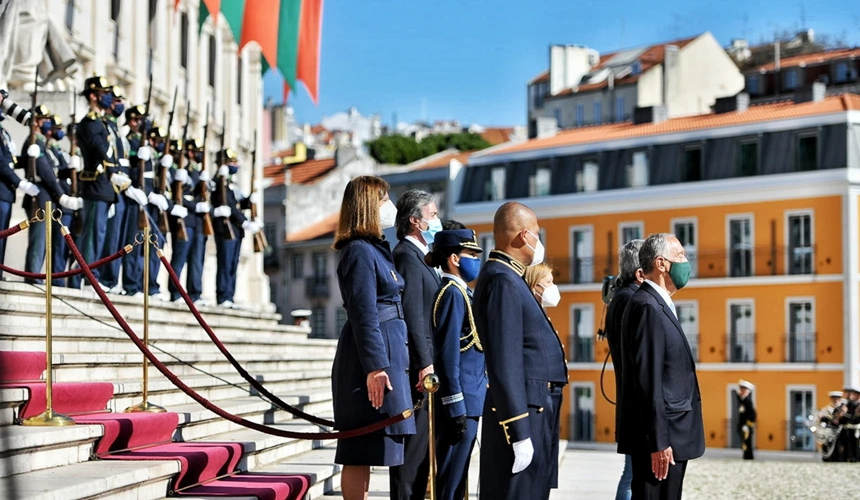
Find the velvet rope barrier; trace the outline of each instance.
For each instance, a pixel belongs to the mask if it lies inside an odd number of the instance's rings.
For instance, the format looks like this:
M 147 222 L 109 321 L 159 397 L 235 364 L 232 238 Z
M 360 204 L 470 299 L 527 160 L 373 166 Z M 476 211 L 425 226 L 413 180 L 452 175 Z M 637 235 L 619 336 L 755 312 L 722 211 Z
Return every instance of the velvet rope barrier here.
M 95 261 L 89 265 L 92 270 L 124 256 L 132 252 L 134 245 L 126 245 L 117 252 L 111 255 Z M 0 270 L 16 276 L 31 279 L 46 279 L 45 273 L 35 273 L 19 270 L 0 263 Z M 60 279 L 81 274 L 83 269 L 78 268 L 56 273 L 52 273 L 52 279 Z
M 311 439 L 315 440 L 338 439 L 346 439 L 376 432 L 386 427 L 410 418 L 415 410 L 424 404 L 425 399 L 421 400 L 414 408 L 408 409 L 399 414 L 369 425 L 354 429 L 336 432 L 298 432 L 279 429 L 247 420 L 224 410 L 210 402 L 188 386 L 183 382 L 153 354 L 137 335 L 119 312 L 103 290 L 71 237 L 66 227 L 62 226 L 61 231 L 73 255 L 102 302 L 129 338 L 151 363 L 169 380 L 178 388 L 206 409 L 227 420 L 242 426 L 271 435 L 293 439 Z
M 226 348 L 205 320 L 182 285 L 178 276 L 161 250 L 157 248 L 157 254 L 168 274 L 171 281 L 181 295 L 192 314 L 211 340 L 241 376 L 255 389 L 277 406 L 297 417 L 321 426 L 334 427 L 335 422 L 309 414 L 297 408 L 286 403 L 266 389 L 262 384 L 248 373 Z
M 30 224 L 30 220 L 25 220 L 16 225 L 0 231 L 0 239 L 4 239 L 17 233 L 23 230 L 28 228 Z

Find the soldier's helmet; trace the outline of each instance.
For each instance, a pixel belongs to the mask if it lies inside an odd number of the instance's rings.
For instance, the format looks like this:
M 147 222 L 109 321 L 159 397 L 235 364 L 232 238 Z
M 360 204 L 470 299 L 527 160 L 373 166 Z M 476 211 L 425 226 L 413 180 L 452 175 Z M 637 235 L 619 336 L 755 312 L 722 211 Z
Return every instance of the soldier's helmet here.
M 145 115 L 145 109 L 143 105 L 135 105 L 137 106 L 132 106 L 128 108 L 125 112 L 125 119 L 128 121 L 132 120 L 139 119 Z
M 80 95 L 86 96 L 94 92 L 101 92 L 110 90 L 110 87 L 104 77 L 99 75 L 94 75 L 94 76 L 87 78 L 84 83 L 84 88 Z
M 33 114 L 35 119 L 48 118 L 52 118 L 52 115 L 49 109 L 43 104 L 38 104 L 33 110 Z
M 219 163 L 226 164 L 234 164 L 238 162 L 238 157 L 235 151 L 230 148 L 225 148 L 218 153 Z

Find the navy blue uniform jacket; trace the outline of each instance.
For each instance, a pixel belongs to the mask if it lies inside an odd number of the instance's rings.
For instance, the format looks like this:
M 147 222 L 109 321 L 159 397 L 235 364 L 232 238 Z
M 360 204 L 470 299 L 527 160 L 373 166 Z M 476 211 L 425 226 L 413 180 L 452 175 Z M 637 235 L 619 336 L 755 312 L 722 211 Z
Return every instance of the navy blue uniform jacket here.
M 431 320 L 433 301 L 440 284 L 440 279 L 434 270 L 425 263 L 424 254 L 413 242 L 403 239 L 394 247 L 393 256 L 396 269 L 405 280 L 406 284 L 403 296 L 403 303 L 410 346 L 409 350 L 412 381 L 414 385 L 417 381 L 418 372 L 433 363 L 433 345 L 431 325 Z
M 46 152 L 46 144 L 44 136 L 38 135 L 36 141 L 41 151 L 36 161 L 36 183 L 40 189 L 37 199 L 38 208 L 44 208 L 45 204 L 49 200 L 53 202 L 56 208 L 59 208 L 59 199 L 64 193 L 56 176 L 52 159 Z M 29 196 L 24 196 L 22 206 L 28 213 L 33 210 L 32 203 L 33 198 Z M 29 145 L 29 140 L 24 143 L 21 156 L 22 160 L 17 164 L 24 165 L 28 162 L 26 151 Z
M 624 334 L 622 331 L 622 318 L 630 299 L 638 288 L 637 283 L 630 283 L 616 290 L 610 303 L 607 309 L 605 327 L 606 336 L 611 354 L 615 376 L 616 392 L 616 404 L 620 405 L 619 401 L 623 396 L 622 381 L 623 363 L 621 348 L 621 339 Z M 616 440 L 620 423 L 621 412 L 618 410 L 619 406 L 616 406 L 615 418 Z
M 405 323 L 402 318 L 401 294 L 404 284 L 403 279 L 395 270 L 388 244 L 384 240 L 353 239 L 341 248 L 337 274 L 347 318 L 339 339 L 332 370 L 332 385 L 335 422 L 338 429 L 350 429 L 370 424 L 401 413 L 413 407 L 408 374 L 408 355 Z M 367 374 L 384 368 L 394 389 L 385 393 L 382 408 L 375 410 L 368 399 L 366 380 Z M 392 435 L 415 434 L 414 418 L 410 418 L 385 428 L 385 433 Z
M 675 460 L 689 460 L 701 456 L 705 450 L 700 390 L 698 384 L 693 356 L 680 324 L 672 311 L 652 286 L 646 282 L 641 285 L 630 300 L 622 319 L 622 355 L 623 359 L 622 388 L 623 397 L 620 401 L 621 425 L 617 434 L 619 452 L 627 454 L 651 453 L 672 447 Z
M 223 205 L 229 206 L 231 210 L 231 215 L 227 218 L 233 228 L 234 234 L 238 240 L 244 236 L 243 224 L 247 219 L 240 210 L 250 208 L 250 202 L 248 197 L 238 201 L 233 189 L 228 185 L 225 190 L 226 199 L 222 199 L 220 190 L 216 188 L 211 194 L 211 205 L 213 209 Z M 213 222 L 214 236 L 217 238 L 225 238 L 227 235 L 224 225 L 219 219 L 213 216 Z
M 447 416 L 452 417 L 464 416 L 477 417 L 482 415 L 486 391 L 487 376 L 483 348 L 479 340 L 471 308 L 471 298 L 467 304 L 468 293 L 464 285 L 449 277 L 443 275 L 442 284 L 435 298 L 433 315 L 435 356 L 434 369 L 440 379 L 439 396 Z
M 16 189 L 21 180 L 14 171 L 15 166 L 14 153 L 11 149 L 11 139 L 6 131 L 0 125 L 0 200 L 11 203 L 15 201 L 16 197 Z
M 86 199 L 112 203 L 116 201 L 116 194 L 110 181 L 110 176 L 117 171 L 116 147 L 107 126 L 101 117 L 90 111 L 80 122 L 77 131 L 77 139 L 84 165 L 84 170 L 79 174 L 81 195 Z M 102 173 L 96 172 L 100 164 L 104 169 Z

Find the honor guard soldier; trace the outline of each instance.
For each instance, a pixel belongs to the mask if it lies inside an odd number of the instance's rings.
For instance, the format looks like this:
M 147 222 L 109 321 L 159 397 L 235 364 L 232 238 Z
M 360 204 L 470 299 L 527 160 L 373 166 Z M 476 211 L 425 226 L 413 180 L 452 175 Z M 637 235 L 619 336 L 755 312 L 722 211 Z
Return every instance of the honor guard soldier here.
M 818 416 L 818 425 L 826 429 L 825 437 L 820 438 L 822 458 L 824 462 L 839 462 L 844 460 L 844 451 L 839 445 L 839 420 L 844 414 L 846 400 L 843 400 L 843 392 L 839 390 L 829 392 L 830 403 L 819 411 Z
M 104 121 L 109 133 L 110 140 L 115 146 L 117 165 L 115 173 L 111 180 L 117 195 L 116 200 L 109 212 L 108 225 L 105 236 L 105 240 L 99 258 L 104 258 L 111 255 L 124 245 L 129 243 L 126 224 L 128 211 L 134 211 L 136 204 L 126 195 L 127 188 L 131 186 L 131 166 L 129 158 L 130 145 L 126 137 L 119 130 L 118 119 L 123 116 L 125 109 L 124 98 L 120 89 L 115 86 L 111 88 L 112 102 L 109 109 L 104 115 Z M 115 260 L 102 267 L 99 279 L 103 287 L 111 293 L 120 293 L 122 289 L 119 284 L 121 261 Z
M 216 245 L 217 268 L 216 277 L 216 297 L 218 305 L 232 308 L 241 243 L 246 231 L 252 234 L 262 229 L 257 223 L 246 219 L 240 210 L 250 208 L 250 200 L 246 197 L 238 197 L 234 191 L 238 188 L 230 181 L 238 172 L 238 158 L 232 149 L 226 148 L 219 153 L 218 187 L 212 195 L 214 225 L 214 234 Z
M 74 196 L 71 190 L 71 173 L 74 169 L 73 163 L 80 168 L 80 158 L 73 162 L 71 157 L 61 149 L 60 142 L 65 136 L 61 119 L 57 114 L 52 117 L 53 127 L 48 139 L 46 153 L 55 166 L 60 188 L 65 195 Z M 70 255 L 65 241 L 58 228 L 52 241 L 52 268 L 54 272 L 64 272 L 70 263 Z M 61 221 L 63 226 L 71 228 L 72 222 L 75 210 L 61 206 L 62 212 Z M 66 279 L 52 279 L 53 286 L 66 286 Z
M 483 411 L 487 379 L 483 348 L 480 342 L 472 309 L 472 291 L 467 285 L 477 277 L 481 264 L 479 255 L 482 251 L 471 229 L 441 231 L 435 235 L 434 249 L 427 255 L 428 265 L 442 269 L 442 284 L 434 299 L 431 319 L 434 344 L 434 368 L 441 382 L 436 396 L 442 401 L 441 411 L 435 419 L 438 424 L 437 445 L 438 476 L 437 481 L 437 498 L 447 500 L 464 499 L 471 454 L 477 434 L 479 419 Z
M 105 113 L 109 113 L 113 99 L 111 88 L 102 76 L 94 76 L 85 80 L 82 95 L 88 100 L 89 112 L 79 123 L 77 137 L 84 165 L 79 177 L 81 194 L 84 201 L 81 216 L 83 221 L 82 232 L 76 240 L 86 262 L 92 262 L 101 257 L 104 245 L 110 207 L 117 199 L 115 186 L 121 186 L 127 183 L 128 176 L 119 174 L 116 138 L 110 131 L 104 120 Z M 70 286 L 78 287 L 81 279 L 79 275 L 70 278 Z M 94 269 L 93 273 L 98 278 L 100 269 Z
M 175 182 L 182 182 L 182 203 L 175 203 L 171 211 L 171 239 L 172 251 L 170 264 L 179 277 L 189 257 L 190 250 L 196 236 L 201 229 L 200 219 L 196 215 L 196 199 L 193 193 L 199 182 L 199 171 L 192 166 L 197 148 L 196 140 L 191 139 L 181 146 L 177 143 L 177 157 L 172 170 L 172 177 Z M 169 281 L 168 286 L 171 301 L 182 301 L 179 290 Z M 185 238 L 180 238 L 177 226 L 180 219 L 184 222 Z M 186 281 L 190 281 L 191 267 L 186 276 Z M 179 160 L 178 155 L 183 155 L 182 163 Z M 181 163 L 183 168 L 178 168 Z
M 187 262 L 188 267 L 185 288 L 192 301 L 199 302 L 202 292 L 202 276 L 207 236 L 204 232 L 204 218 L 212 210 L 209 202 L 203 199 L 202 195 L 204 188 L 208 190 L 209 177 L 207 172 L 201 170 L 203 151 L 202 145 L 198 145 L 196 140 L 192 139 L 186 143 L 185 148 L 188 181 L 183 194 L 183 205 L 189 214 L 184 218 L 187 236 L 185 241 L 177 241 L 174 237 L 171 258 L 171 265 L 179 276 Z M 178 289 L 170 281 L 168 287 L 172 301 L 178 301 L 182 300 Z
M 40 191 L 38 186 L 25 179 L 20 178 L 14 170 L 16 166 L 17 160 L 14 152 L 16 148 L 11 137 L 2 125 L 4 117 L 0 111 L 0 230 L 8 229 L 13 205 L 16 199 L 16 190 L 20 190 L 27 197 L 39 195 Z M 0 263 L 4 263 L 5 255 L 6 239 L 0 239 Z M 0 105 L 5 96 L 0 92 Z M 2 271 L 0 271 L 0 277 L 2 277 Z
M 737 418 L 737 432 L 741 442 L 741 447 L 743 451 L 743 460 L 752 460 L 754 457 L 754 440 L 753 435 L 757 416 L 751 394 L 755 387 L 751 382 L 742 379 L 739 381 L 737 393 L 736 393 L 738 413 Z
M 34 181 L 40 189 L 39 195 L 35 197 L 25 197 L 22 205 L 26 212 L 32 215 L 37 208 L 45 209 L 45 202 L 50 200 L 59 207 L 73 211 L 82 208 L 82 199 L 68 196 L 62 188 L 55 170 L 60 167 L 60 163 L 48 147 L 48 141 L 53 139 L 54 127 L 53 117 L 43 105 L 37 105 L 33 113 L 33 118 L 36 122 L 37 130 L 34 143 L 30 144 L 28 139 L 22 152 L 22 158 L 36 157 L 36 177 Z M 28 245 L 26 253 L 25 270 L 32 273 L 37 273 L 41 271 L 45 256 L 45 234 L 43 226 L 44 222 L 33 222 L 28 232 Z M 28 277 L 25 281 L 29 283 L 42 282 Z M 51 214 L 46 214 L 44 219 L 51 220 Z M 19 166 L 27 161 L 19 161 Z
M 563 348 L 550 321 L 523 278 L 526 266 L 543 262 L 544 248 L 539 236 L 540 229 L 534 211 L 519 203 L 507 202 L 497 210 L 494 219 L 494 237 L 497 247 L 490 254 L 479 276 L 474 297 L 474 308 L 478 333 L 485 354 L 489 386 L 483 413 L 480 498 L 493 499 L 547 499 L 551 489 L 557 486 L 558 464 L 559 417 L 563 387 L 567 382 L 567 370 Z

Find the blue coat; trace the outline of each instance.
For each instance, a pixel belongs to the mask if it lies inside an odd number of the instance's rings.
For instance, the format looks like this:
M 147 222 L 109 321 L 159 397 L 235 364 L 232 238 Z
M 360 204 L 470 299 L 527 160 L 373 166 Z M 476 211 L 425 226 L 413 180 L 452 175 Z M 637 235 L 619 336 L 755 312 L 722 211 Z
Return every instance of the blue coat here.
M 94 112 L 89 112 L 80 122 L 78 126 L 77 139 L 84 165 L 84 169 L 79 175 L 81 195 L 86 199 L 112 203 L 116 201 L 116 193 L 110 181 L 110 176 L 118 170 L 116 141 L 102 118 Z M 103 172 L 99 173 L 98 169 L 101 164 Z
M 53 155 L 48 155 L 46 148 L 46 138 L 38 133 L 36 136 L 36 143 L 40 148 L 40 155 L 36 160 L 36 176 L 35 183 L 39 187 L 40 191 L 36 198 L 38 207 L 43 209 L 47 201 L 52 201 L 56 208 L 59 208 L 59 200 L 63 192 L 59 181 L 56 176 L 55 167 Z M 25 196 L 21 205 L 29 215 L 34 208 L 32 204 L 33 197 Z M 28 158 L 26 154 L 29 144 L 29 138 L 23 145 L 21 159 L 18 165 L 26 165 Z
M 0 125 L 0 201 L 12 203 L 16 198 L 16 189 L 21 180 L 14 171 L 15 165 L 14 153 L 11 149 L 11 139 L 6 130 Z
M 384 240 L 354 239 L 341 245 L 337 275 L 347 318 L 339 339 L 332 369 L 333 404 L 336 427 L 343 430 L 360 427 L 399 414 L 413 406 L 408 375 L 409 365 L 406 330 L 402 312 L 401 295 L 404 285 L 403 279 L 395 270 L 388 244 Z M 380 369 L 386 370 L 393 390 L 385 393 L 382 408 L 375 410 L 368 399 L 366 380 L 367 374 Z M 415 434 L 414 418 L 410 418 L 385 428 L 385 433 L 392 435 Z
M 471 305 L 471 292 L 460 282 L 443 274 L 442 285 L 435 296 L 432 322 L 433 324 L 435 355 L 434 368 L 440 379 L 439 397 L 447 415 L 451 418 L 461 416 L 478 417 L 482 414 L 486 392 L 487 377 L 483 349 L 478 337 Z

